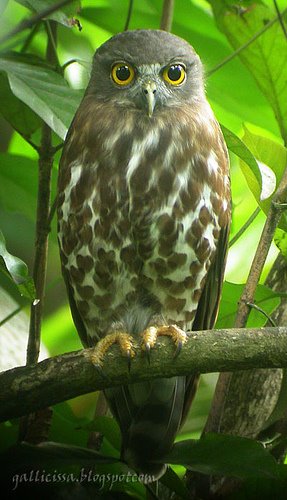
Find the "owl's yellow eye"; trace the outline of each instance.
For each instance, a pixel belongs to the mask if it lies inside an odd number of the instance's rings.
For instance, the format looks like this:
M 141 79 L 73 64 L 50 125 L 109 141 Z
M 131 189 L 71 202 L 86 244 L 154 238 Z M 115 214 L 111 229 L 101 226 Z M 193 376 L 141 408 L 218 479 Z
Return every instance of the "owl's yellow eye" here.
M 112 68 L 111 75 L 113 80 L 116 84 L 121 86 L 125 86 L 131 83 L 134 78 L 135 74 L 135 72 L 131 65 L 127 64 L 129 63 L 119 62 L 121 63 L 116 63 Z
M 163 77 L 166 82 L 170 84 L 175 86 L 179 85 L 184 81 L 186 74 L 184 66 L 180 64 L 173 64 L 175 65 L 170 65 L 165 68 L 163 72 Z

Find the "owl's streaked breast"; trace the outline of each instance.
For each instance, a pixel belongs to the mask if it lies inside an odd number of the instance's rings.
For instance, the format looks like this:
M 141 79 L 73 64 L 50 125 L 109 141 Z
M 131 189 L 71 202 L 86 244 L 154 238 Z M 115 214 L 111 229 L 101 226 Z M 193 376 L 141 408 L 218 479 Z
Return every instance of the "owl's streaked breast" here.
M 99 336 L 107 330 L 111 321 L 122 307 L 129 307 L 146 293 L 157 301 L 167 322 L 176 323 L 185 328 L 191 327 L 207 272 L 212 261 L 220 229 L 226 222 L 228 207 L 223 192 L 228 200 L 228 174 L 223 169 L 225 152 L 216 141 L 215 122 L 209 121 L 210 132 L 207 138 L 206 123 L 195 122 L 193 127 L 188 126 L 182 114 L 179 119 L 174 115 L 172 121 L 166 123 L 164 119 L 152 120 L 149 127 L 132 117 L 112 132 L 105 128 L 105 139 L 101 142 L 101 126 L 98 122 L 98 134 L 95 129 L 92 137 L 85 137 L 85 147 L 77 157 L 73 152 L 75 148 L 71 139 L 63 169 L 59 207 L 59 238 L 64 266 L 68 272 L 77 306 L 90 336 Z M 205 138 L 201 133 L 205 126 Z

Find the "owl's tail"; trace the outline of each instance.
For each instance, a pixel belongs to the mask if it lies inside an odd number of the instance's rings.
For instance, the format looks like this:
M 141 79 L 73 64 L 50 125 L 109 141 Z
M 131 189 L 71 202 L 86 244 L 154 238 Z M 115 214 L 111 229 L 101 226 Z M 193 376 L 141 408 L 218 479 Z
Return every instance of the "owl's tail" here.
M 186 414 L 187 403 L 189 402 L 190 387 L 189 378 L 183 377 L 174 377 L 148 381 L 107 389 L 105 394 L 112 412 L 120 427 L 122 436 L 122 447 L 121 458 L 134 470 L 141 475 L 140 479 L 146 483 L 157 480 L 164 474 L 166 467 L 164 458 L 171 449 L 176 435 Z M 150 325 L 164 324 L 164 320 L 152 307 L 148 307 L 144 300 L 139 300 L 134 304 L 130 304 L 120 319 L 120 326 L 123 330 L 137 337 Z
M 166 466 L 162 461 L 163 457 L 170 451 L 182 420 L 183 409 L 185 394 L 185 377 L 174 377 L 167 379 L 161 379 L 109 389 L 105 392 L 112 411 L 120 426 L 122 434 L 122 459 L 141 475 L 141 480 L 146 483 L 159 479 L 165 472 Z

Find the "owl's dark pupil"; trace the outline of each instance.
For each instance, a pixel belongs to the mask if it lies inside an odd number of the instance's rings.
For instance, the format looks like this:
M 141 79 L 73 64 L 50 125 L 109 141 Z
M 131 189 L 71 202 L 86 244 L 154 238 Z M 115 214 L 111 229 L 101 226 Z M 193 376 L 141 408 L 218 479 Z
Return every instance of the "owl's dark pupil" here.
M 174 65 L 170 67 L 168 71 L 168 76 L 170 80 L 175 81 L 179 80 L 181 76 L 182 69 L 181 66 L 177 65 Z
M 124 65 L 119 67 L 118 67 L 116 71 L 116 75 L 118 79 L 118 80 L 123 81 L 128 80 L 128 79 L 130 76 L 130 70 L 128 66 Z

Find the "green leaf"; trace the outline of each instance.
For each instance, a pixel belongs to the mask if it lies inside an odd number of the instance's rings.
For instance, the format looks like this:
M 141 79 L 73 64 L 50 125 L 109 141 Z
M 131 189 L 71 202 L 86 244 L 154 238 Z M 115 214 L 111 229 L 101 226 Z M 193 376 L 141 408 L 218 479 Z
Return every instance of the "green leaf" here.
M 6 210 L 22 213 L 32 220 L 34 220 L 37 200 L 37 162 L 28 158 L 23 156 L 4 153 L 0 153 L 0 205 Z
M 68 305 L 55 309 L 55 312 L 43 318 L 42 335 L 43 340 L 51 355 L 57 355 L 79 349 L 82 347 L 79 337 L 76 333 L 74 324 L 72 320 L 70 309 Z
M 9 82 L 10 87 L 14 95 L 28 106 L 49 125 L 63 140 L 81 99 L 83 92 L 78 90 L 74 90 L 68 87 L 67 83 L 63 77 L 45 65 L 39 60 L 33 57 L 26 55 L 19 55 L 15 53 L 0 57 L 0 70 L 6 72 Z
M 29 107 L 18 99 L 12 92 L 10 88 L 7 76 L 3 73 L 0 73 L 0 112 L 3 116 L 17 132 L 18 132 L 25 138 L 30 138 L 33 133 L 41 126 L 41 120 Z
M 244 125 L 244 133 L 243 138 L 244 142 L 256 159 L 261 162 L 267 165 L 274 173 L 276 177 L 276 188 L 280 181 L 286 166 L 287 162 L 287 149 L 282 145 L 276 142 L 271 139 L 255 133 L 250 130 Z
M 51 424 L 49 435 L 49 439 L 52 441 L 59 442 L 71 445 L 85 447 L 87 442 L 87 433 L 83 427 L 87 422 L 87 418 L 82 418 L 76 417 L 70 406 L 70 402 L 63 402 L 53 406 L 53 418 Z
M 3 272 L 16 284 L 21 295 L 27 298 L 32 301 L 35 299 L 35 289 L 34 284 L 32 279 L 29 275 L 27 265 L 20 259 L 12 255 L 7 251 L 6 247 L 6 243 L 3 235 L 0 230 L 0 268 L 2 272 Z
M 283 139 L 287 144 L 287 101 L 286 97 L 287 89 L 287 61 L 286 38 L 277 17 L 277 21 L 262 34 L 255 39 L 250 45 L 240 52 L 239 56 L 253 76 L 262 92 L 270 103 L 279 125 Z M 237 49 L 245 44 L 253 37 L 262 30 L 270 20 L 275 19 L 277 15 L 273 5 L 263 5 L 256 3 L 252 3 L 252 8 L 246 9 L 243 14 L 237 9 L 231 8 L 227 5 L 225 0 L 208 0 L 212 6 L 216 21 L 219 27 L 225 34 L 234 49 Z M 282 17 L 286 22 L 287 16 L 286 11 Z
M 2 15 L 6 8 L 9 0 L 1 0 L 0 7 L 0 15 Z
M 0 153 L 0 205 L 6 210 L 23 214 L 34 222 L 37 202 L 38 170 L 38 166 L 36 161 L 24 156 L 5 153 Z M 56 176 L 53 176 L 51 187 L 52 189 L 52 198 L 56 197 Z
M 168 463 L 177 464 L 181 464 L 192 470 L 205 474 L 230 476 L 241 478 L 246 478 L 259 476 L 277 478 L 278 474 L 277 464 L 273 456 L 259 443 L 253 440 L 236 436 L 216 434 L 205 434 L 200 440 L 192 440 L 182 441 L 175 444 L 172 450 L 165 459 Z
M 275 191 L 279 184 L 287 164 L 287 149 L 282 145 L 264 136 L 253 133 L 245 125 L 243 139 L 246 145 L 249 149 L 256 159 L 260 167 L 262 179 L 262 183 L 259 183 L 253 171 L 244 159 L 240 162 L 240 166 L 244 174 L 250 189 L 261 208 L 267 214 L 270 208 L 271 198 L 271 194 Z M 287 229 L 286 217 L 283 213 L 279 226 L 284 229 Z
M 177 495 L 177 498 L 188 499 L 189 497 L 189 493 L 185 486 L 183 480 L 182 482 L 176 473 L 175 473 L 171 467 L 168 467 L 166 472 L 162 477 L 160 480 L 161 485 L 162 484 Z
M 7 465 L 8 469 L 13 469 L 13 465 L 17 464 L 17 468 L 28 467 L 32 465 L 51 466 L 71 465 L 75 464 L 81 467 L 90 465 L 91 467 L 95 464 L 111 464 L 119 461 L 113 457 L 107 457 L 93 450 L 82 447 L 51 442 L 46 442 L 38 445 L 35 445 L 24 443 L 12 447 L 2 454 L 0 456 L 0 462 L 2 466 L 10 459 L 11 463 Z
M 274 239 L 274 241 L 276 245 L 279 249 L 282 255 L 287 259 L 287 233 L 279 228 L 277 228 L 275 232 Z
M 77 0 L 74 0 L 67 5 L 61 7 L 46 18 L 51 19 L 67 27 L 71 27 L 74 25 L 73 20 L 73 15 L 79 11 L 81 3 Z M 15 0 L 24 6 L 37 13 L 40 13 L 45 10 L 49 7 L 57 4 L 58 2 L 55 0 Z
M 230 130 L 225 127 L 222 124 L 221 127 L 228 149 L 231 151 L 248 165 L 255 177 L 257 181 L 259 186 L 262 185 L 262 180 L 260 170 L 257 162 L 251 151 L 248 148 L 245 143 Z
M 271 478 L 249 478 L 240 486 L 239 491 L 232 495 L 232 500 L 254 500 L 252 499 L 269 500 L 273 499 L 280 500 L 286 500 L 287 483 L 286 466 L 282 465 L 278 467 L 280 467 L 282 472 L 281 477 L 275 479 Z
M 238 303 L 244 288 L 245 284 L 237 284 L 225 282 L 223 286 L 222 298 L 221 298 L 219 315 L 216 324 L 216 328 L 229 328 L 233 327 L 237 311 Z M 280 297 L 273 291 L 264 285 L 258 285 L 256 289 L 255 298 L 255 304 L 261 308 L 266 314 L 271 315 L 274 310 L 280 305 Z M 247 327 L 259 327 L 264 326 L 267 320 L 264 314 L 256 310 L 251 309 L 247 324 Z
M 93 421 L 83 427 L 89 431 L 94 431 L 99 432 L 105 436 L 106 438 L 112 445 L 115 449 L 120 450 L 121 446 L 121 435 L 119 427 L 115 419 L 109 417 L 103 416 L 99 417 L 94 418 Z

